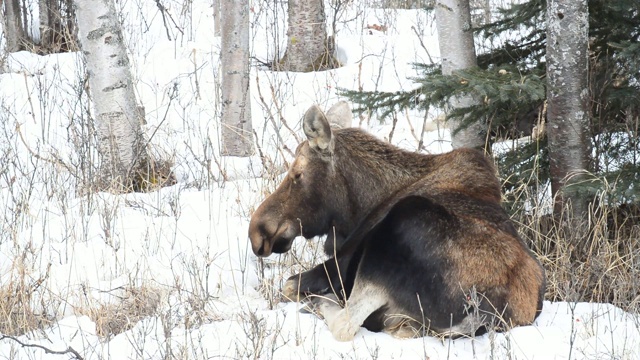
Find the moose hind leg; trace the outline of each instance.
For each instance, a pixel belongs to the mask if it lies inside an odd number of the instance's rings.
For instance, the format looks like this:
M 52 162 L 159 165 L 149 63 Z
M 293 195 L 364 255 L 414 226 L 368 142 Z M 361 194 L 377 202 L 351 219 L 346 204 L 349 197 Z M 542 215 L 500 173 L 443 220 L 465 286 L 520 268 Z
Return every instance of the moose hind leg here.
M 335 339 L 339 341 L 348 341 L 352 340 L 366 319 L 374 312 L 387 304 L 389 299 L 385 290 L 382 288 L 372 284 L 356 280 L 353 290 L 343 309 L 335 302 L 329 300 L 325 300 L 320 304 L 319 309 Z

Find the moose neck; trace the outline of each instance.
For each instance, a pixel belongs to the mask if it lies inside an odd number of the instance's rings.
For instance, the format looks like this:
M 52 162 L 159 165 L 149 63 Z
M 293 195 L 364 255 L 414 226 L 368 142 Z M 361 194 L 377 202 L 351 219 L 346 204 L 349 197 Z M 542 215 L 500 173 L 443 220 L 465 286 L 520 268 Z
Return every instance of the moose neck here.
M 432 156 L 405 151 L 380 140 L 358 129 L 336 130 L 336 170 L 341 173 L 346 182 L 351 203 L 354 207 L 352 224 L 356 224 L 378 205 L 398 190 L 408 186 L 427 174 L 432 165 Z

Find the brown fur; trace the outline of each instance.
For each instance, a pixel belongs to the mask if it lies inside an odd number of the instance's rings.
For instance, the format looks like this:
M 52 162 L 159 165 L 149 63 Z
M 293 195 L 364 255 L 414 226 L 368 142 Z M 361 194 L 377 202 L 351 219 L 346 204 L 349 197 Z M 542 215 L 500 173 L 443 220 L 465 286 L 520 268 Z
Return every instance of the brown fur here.
M 370 329 L 392 331 L 407 322 L 400 319 L 388 321 L 393 312 L 415 318 L 421 316 L 415 305 L 415 294 L 422 295 L 427 303 L 423 303 L 425 315 L 438 331 L 445 331 L 452 318 L 465 331 L 475 331 L 461 312 L 469 290 L 475 289 L 482 297 L 480 307 L 484 319 L 493 321 L 502 317 L 508 326 L 531 323 L 542 307 L 545 280 L 544 271 L 520 238 L 501 205 L 500 185 L 491 162 L 480 152 L 470 149 L 458 149 L 445 154 L 427 155 L 405 151 L 379 140 L 359 129 L 331 129 L 323 113 L 313 106 L 305 116 L 303 124 L 308 140 L 298 146 L 295 159 L 282 183 L 260 206 L 252 216 L 249 233 L 254 253 L 261 256 L 288 251 L 295 236 L 311 237 L 328 234 L 325 246 L 328 255 L 336 254 L 340 267 L 333 259 L 289 280 L 285 286 L 285 296 L 296 296 L 297 288 L 307 294 L 321 294 L 332 288 L 344 288 L 348 305 L 354 295 L 354 307 L 360 299 L 350 291 L 369 291 L 374 286 L 380 302 L 386 304 L 363 322 Z M 335 329 L 346 320 L 339 314 L 332 313 L 330 328 Z M 407 274 L 405 269 L 431 269 L 425 274 Z M 344 340 L 344 330 L 335 330 L 334 336 Z M 434 277 L 431 283 L 420 282 L 423 277 Z M 394 262 L 393 256 L 403 257 L 403 263 Z

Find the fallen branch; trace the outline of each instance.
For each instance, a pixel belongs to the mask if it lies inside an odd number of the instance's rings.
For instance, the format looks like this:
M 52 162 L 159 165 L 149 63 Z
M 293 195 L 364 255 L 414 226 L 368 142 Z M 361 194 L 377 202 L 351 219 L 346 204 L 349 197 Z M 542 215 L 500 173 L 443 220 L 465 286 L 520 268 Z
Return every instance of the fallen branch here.
M 76 350 L 69 346 L 66 350 L 60 351 L 52 350 L 44 346 L 36 344 L 28 344 L 21 341 L 15 337 L 7 335 L 0 335 L 0 341 L 7 339 L 11 340 L 17 343 L 21 346 L 27 348 L 37 348 L 46 352 L 44 353 L 55 355 L 69 355 L 67 354 L 73 355 L 76 359 L 85 360 Z

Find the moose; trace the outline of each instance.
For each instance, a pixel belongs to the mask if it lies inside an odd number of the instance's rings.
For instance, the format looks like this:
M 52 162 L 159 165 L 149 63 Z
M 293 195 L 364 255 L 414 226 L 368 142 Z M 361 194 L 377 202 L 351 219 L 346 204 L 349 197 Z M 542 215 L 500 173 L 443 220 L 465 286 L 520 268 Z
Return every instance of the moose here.
M 531 324 L 542 310 L 545 287 L 545 270 L 520 237 L 501 203 L 501 189 L 493 163 L 479 150 L 461 148 L 442 154 L 424 154 L 403 150 L 379 139 L 358 128 L 332 126 L 331 122 L 350 123 L 351 113 L 347 103 L 339 102 L 325 114 L 317 105 L 310 106 L 303 118 L 303 129 L 307 139 L 297 146 L 295 157 L 284 179 L 274 192 L 263 201 L 250 218 L 249 235 L 253 251 L 259 258 L 288 251 L 295 237 L 311 238 L 326 235 L 324 248 L 329 260 L 286 280 L 282 290 L 284 298 L 297 301 L 307 300 L 325 321 L 334 337 L 341 341 L 351 341 L 362 326 L 375 332 L 383 331 L 398 337 L 410 337 L 434 334 L 453 337 L 478 335 L 491 329 L 502 330 L 514 326 Z

